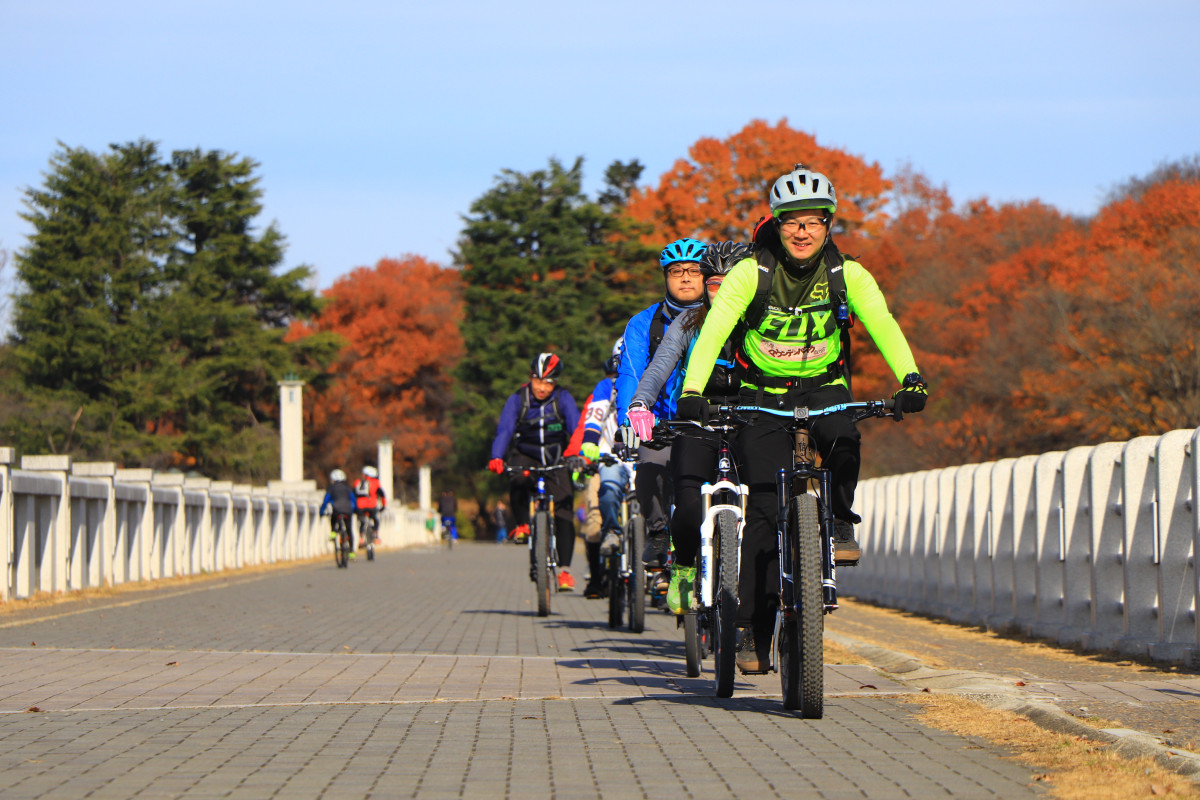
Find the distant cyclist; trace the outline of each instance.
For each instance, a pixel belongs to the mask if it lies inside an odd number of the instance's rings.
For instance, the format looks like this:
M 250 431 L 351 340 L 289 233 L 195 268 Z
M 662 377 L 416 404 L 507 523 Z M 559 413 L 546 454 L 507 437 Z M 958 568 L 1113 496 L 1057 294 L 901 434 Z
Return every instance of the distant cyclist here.
M 614 552 L 620 545 L 620 507 L 628 479 L 628 469 L 621 464 L 600 465 L 587 484 L 588 519 L 583 529 L 590 577 L 584 592 L 586 598 L 598 598 L 606 595 L 607 572 L 603 569 L 602 556 Z M 603 366 L 605 376 L 595 387 L 586 402 L 577 432 L 582 431 L 579 453 L 591 462 L 612 452 L 617 429 L 615 380 L 624 349 L 623 339 L 618 339 Z
M 458 535 L 456 524 L 457 512 L 457 501 L 452 490 L 444 489 L 438 503 L 442 526 L 443 536 L 457 541 Z
M 375 467 L 368 465 L 363 467 L 361 479 L 355 484 L 356 506 L 360 535 L 365 528 L 364 524 L 366 519 L 370 518 L 373 524 L 373 536 L 375 544 L 379 542 L 379 524 L 378 511 L 386 507 L 387 499 L 378 477 L 378 472 Z M 360 546 L 365 547 L 368 543 L 364 536 Z
M 354 551 L 353 519 L 357 506 L 356 497 L 353 487 L 348 483 L 346 474 L 341 468 L 336 468 L 329 474 L 330 483 L 318 513 L 324 515 L 327 509 L 331 509 L 331 529 L 330 540 L 337 540 L 336 522 L 340 518 L 344 518 L 351 548 L 350 557 L 354 557 Z
M 563 371 L 563 361 L 554 353 L 545 352 L 535 356 L 530 365 L 530 380 L 508 398 L 501 413 L 492 445 L 488 469 L 499 475 L 504 473 L 505 466 L 551 466 L 563 463 L 570 436 L 578 424 L 579 411 L 573 396 L 557 383 Z M 574 489 L 569 468 L 549 472 L 545 477 L 547 489 L 554 501 L 556 538 L 559 573 L 559 591 L 573 591 L 575 582 L 569 571 L 575 546 Z M 537 486 L 534 476 L 516 475 L 510 482 L 510 505 L 516 525 L 514 536 L 528 535 L 530 496 Z

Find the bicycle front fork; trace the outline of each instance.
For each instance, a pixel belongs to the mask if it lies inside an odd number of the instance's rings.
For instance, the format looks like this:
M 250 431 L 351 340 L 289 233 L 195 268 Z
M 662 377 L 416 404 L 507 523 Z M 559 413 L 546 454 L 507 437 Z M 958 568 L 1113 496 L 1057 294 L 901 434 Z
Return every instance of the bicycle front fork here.
M 831 506 L 825 499 L 832 496 L 832 482 L 830 470 L 821 469 L 802 472 L 782 469 L 777 472 L 777 531 L 779 546 L 781 585 L 780 602 L 787 611 L 795 607 L 794 578 L 791 571 L 794 563 L 793 550 L 794 545 L 788 533 L 788 519 L 792 496 L 791 484 L 794 477 L 805 480 L 816 478 L 819 486 L 818 505 L 822 560 L 822 590 L 825 613 L 829 613 L 838 607 L 833 541 L 834 520 Z

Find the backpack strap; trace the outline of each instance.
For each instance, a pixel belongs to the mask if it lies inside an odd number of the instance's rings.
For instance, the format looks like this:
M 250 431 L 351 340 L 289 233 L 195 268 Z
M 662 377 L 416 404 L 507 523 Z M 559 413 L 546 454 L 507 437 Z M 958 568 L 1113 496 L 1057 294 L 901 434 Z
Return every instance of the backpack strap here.
M 661 302 L 656 306 L 655 311 L 649 326 L 648 335 L 648 357 L 647 364 L 652 360 L 665 335 L 666 323 L 663 312 L 663 303 Z

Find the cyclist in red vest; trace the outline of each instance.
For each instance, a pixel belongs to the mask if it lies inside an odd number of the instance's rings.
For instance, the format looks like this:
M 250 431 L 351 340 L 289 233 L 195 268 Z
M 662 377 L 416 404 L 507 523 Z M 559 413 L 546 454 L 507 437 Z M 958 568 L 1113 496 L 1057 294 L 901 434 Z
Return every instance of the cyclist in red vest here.
M 363 467 L 361 479 L 355 484 L 356 508 L 361 541 L 360 546 L 365 547 L 367 543 L 362 536 L 364 525 L 365 517 L 369 516 L 374 524 L 375 543 L 379 542 L 378 532 L 379 528 L 378 511 L 386 507 L 387 498 L 378 478 L 377 468 L 368 465 Z

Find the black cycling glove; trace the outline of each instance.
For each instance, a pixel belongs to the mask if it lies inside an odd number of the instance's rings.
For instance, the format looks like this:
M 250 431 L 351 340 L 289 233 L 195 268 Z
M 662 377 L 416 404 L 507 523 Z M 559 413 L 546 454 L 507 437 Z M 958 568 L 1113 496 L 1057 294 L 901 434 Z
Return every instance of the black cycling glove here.
M 901 388 L 892 396 L 895 402 L 894 413 L 895 419 L 901 419 L 903 414 L 920 412 L 924 409 L 928 396 L 928 389 L 926 384 L 918 373 L 910 373 L 905 378 Z
M 686 394 L 680 397 L 677 406 L 677 414 L 680 418 L 700 421 L 703 424 L 707 424 L 710 416 L 710 406 L 708 400 L 702 396 L 693 394 Z

